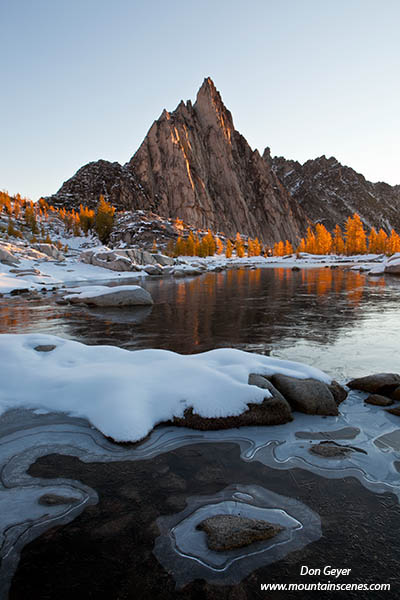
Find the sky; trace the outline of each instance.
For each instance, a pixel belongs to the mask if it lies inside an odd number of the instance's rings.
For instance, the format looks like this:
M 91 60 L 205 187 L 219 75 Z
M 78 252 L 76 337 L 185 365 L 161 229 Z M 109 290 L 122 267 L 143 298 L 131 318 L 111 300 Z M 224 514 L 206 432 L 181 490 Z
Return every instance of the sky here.
M 400 184 L 399 154 L 400 138 L 400 0 L 391 0 L 219 0 L 185 1 L 139 0 L 0 0 L 1 51 L 0 58 L 0 189 L 35 199 L 53 193 L 85 163 L 101 158 L 124 163 L 130 159 L 163 109 L 173 110 L 181 100 L 194 99 L 203 79 L 210 75 L 232 114 L 236 128 L 243 134 L 253 149 L 269 146 L 272 154 L 303 162 L 321 155 L 332 156 L 361 173 L 369 180 Z

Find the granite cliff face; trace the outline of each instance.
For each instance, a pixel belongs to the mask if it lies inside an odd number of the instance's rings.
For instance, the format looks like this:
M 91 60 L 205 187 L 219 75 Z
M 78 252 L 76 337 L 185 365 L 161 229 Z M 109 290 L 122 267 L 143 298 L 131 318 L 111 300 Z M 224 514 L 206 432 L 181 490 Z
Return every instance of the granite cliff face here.
M 225 107 L 211 79 L 207 78 L 200 89 L 195 104 L 181 102 L 173 113 L 164 111 L 158 120 L 154 122 L 142 144 L 129 162 L 123 166 L 105 161 L 98 161 L 82 167 L 49 201 L 54 204 L 75 207 L 82 203 L 95 207 L 100 192 L 119 209 L 149 209 L 163 217 L 178 218 L 196 227 L 213 229 L 232 236 L 238 231 L 253 237 L 257 236 L 265 243 L 271 244 L 280 239 L 298 240 L 306 226 L 307 218 L 258 151 L 253 151 L 242 135 L 235 130 L 231 114 Z
M 391 228 L 400 229 L 400 185 L 392 186 L 382 182 L 374 183 L 367 181 L 364 176 L 350 168 L 339 163 L 334 157 L 328 158 L 324 156 L 306 162 L 302 165 L 298 162 L 279 157 L 271 158 L 268 147 L 264 153 L 263 158 L 276 174 L 285 187 L 307 215 L 314 222 L 322 222 L 328 229 L 332 229 L 337 223 L 343 225 L 349 215 L 357 212 L 367 227 L 382 228 L 389 232 Z
M 163 112 L 160 118 L 153 124 L 144 141 L 127 166 L 139 179 L 148 197 L 154 200 L 157 213 L 163 216 L 178 217 L 191 224 L 232 235 L 238 231 L 253 236 L 257 236 L 267 243 L 271 243 L 277 239 L 297 239 L 304 229 L 306 218 L 302 211 L 292 199 L 258 151 L 252 151 L 243 136 L 235 130 L 231 114 L 225 107 L 212 81 L 208 77 L 199 90 L 195 104 L 181 102 L 173 113 Z

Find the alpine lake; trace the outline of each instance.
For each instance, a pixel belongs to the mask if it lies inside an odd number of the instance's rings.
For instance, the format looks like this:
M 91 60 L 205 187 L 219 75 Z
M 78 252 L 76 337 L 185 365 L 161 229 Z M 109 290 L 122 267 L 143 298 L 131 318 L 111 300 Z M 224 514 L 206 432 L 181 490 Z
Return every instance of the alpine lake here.
M 0 598 L 13 600 L 122 599 L 247 600 L 258 598 L 395 599 L 400 597 L 399 563 L 400 549 L 400 419 L 381 407 L 364 404 L 365 394 L 353 391 L 341 405 L 339 417 L 308 416 L 297 412 L 292 423 L 270 427 L 251 427 L 211 432 L 159 426 L 139 444 L 115 444 L 84 420 L 62 414 L 13 409 L 0 418 L 1 491 L 0 496 Z M 151 277 L 131 280 L 146 288 L 155 300 L 152 307 L 109 309 L 56 304 L 51 292 L 29 301 L 19 296 L 0 300 L 0 333 L 43 332 L 93 345 L 112 345 L 131 350 L 158 348 L 190 355 L 225 346 L 316 366 L 344 385 L 353 378 L 380 372 L 400 373 L 400 277 L 371 277 L 347 268 L 305 267 L 298 271 L 283 267 L 235 269 L 179 279 Z M 201 518 L 221 513 L 264 519 L 284 527 L 277 537 L 219 553 L 207 547 L 204 533 L 195 528 Z M 325 458 L 309 451 L 314 443 L 332 440 L 355 450 L 340 458 Z M 261 584 L 319 584 L 325 584 L 321 592 L 285 590 L 262 591 Z M 327 584 L 390 584 L 391 590 L 335 589 Z M 40 505 L 37 501 L 45 493 L 70 497 L 71 503 Z

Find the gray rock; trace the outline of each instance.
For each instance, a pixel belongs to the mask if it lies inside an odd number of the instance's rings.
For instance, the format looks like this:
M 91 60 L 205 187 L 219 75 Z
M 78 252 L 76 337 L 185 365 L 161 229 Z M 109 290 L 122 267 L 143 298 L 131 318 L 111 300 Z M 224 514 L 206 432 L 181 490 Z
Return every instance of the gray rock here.
M 161 275 L 163 274 L 163 270 L 161 266 L 155 265 L 146 265 L 143 269 L 144 271 L 150 275 Z
M 289 403 L 292 409 L 308 414 L 329 415 L 334 416 L 338 414 L 338 409 L 334 397 L 327 384 L 317 380 L 311 379 L 299 379 L 279 374 L 275 374 L 271 378 L 272 383 L 283 395 Z
M 197 525 L 197 528 L 206 532 L 208 547 L 214 551 L 222 552 L 242 547 L 247 546 L 257 541 L 270 539 L 280 533 L 283 529 L 281 526 L 273 524 L 263 520 L 251 519 L 234 515 L 221 514 L 206 519 Z
M 372 394 L 376 394 L 376 393 L 385 395 L 394 391 L 398 387 L 400 386 L 400 377 L 398 374 L 388 373 L 379 373 L 352 380 L 347 384 L 350 389 L 355 389 L 371 393 Z
M 113 292 L 100 293 L 93 297 L 87 297 L 78 295 L 70 295 L 67 299 L 74 304 L 84 304 L 89 306 L 114 307 L 128 306 L 145 305 L 149 305 L 153 304 L 153 299 L 148 291 L 138 286 L 133 289 L 121 289 L 117 286 L 113 288 Z
M 7 250 L 3 248 L 0 247 L 0 262 L 2 262 L 9 265 L 15 265 L 19 263 L 19 259 L 17 258 Z
M 153 254 L 153 256 L 157 263 L 161 265 L 162 266 L 173 266 L 175 262 L 174 258 L 161 254 Z
M 44 243 L 35 243 L 37 244 L 32 244 L 32 248 L 33 248 L 44 254 L 45 254 L 51 258 L 58 260 L 60 260 L 64 259 L 64 255 L 57 249 L 57 247 L 52 244 Z
M 377 394 L 371 394 L 365 399 L 365 403 L 378 406 L 389 406 L 393 404 L 394 400 L 385 396 L 384 396 Z

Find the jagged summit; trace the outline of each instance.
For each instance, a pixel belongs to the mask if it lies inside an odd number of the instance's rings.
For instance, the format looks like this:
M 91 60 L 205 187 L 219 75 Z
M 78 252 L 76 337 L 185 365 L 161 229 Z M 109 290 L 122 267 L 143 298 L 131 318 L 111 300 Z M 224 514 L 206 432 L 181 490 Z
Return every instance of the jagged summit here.
M 267 243 L 271 243 L 279 236 L 290 239 L 298 239 L 306 219 L 298 207 L 257 152 L 253 152 L 243 137 L 235 130 L 231 113 L 225 106 L 211 78 L 205 78 L 194 104 L 181 102 L 174 112 L 164 111 L 159 119 L 153 123 L 144 141 L 127 166 L 139 179 L 147 196 L 155 202 L 157 214 L 170 217 L 178 217 L 195 226 L 223 231 L 228 235 L 233 235 L 238 231 L 261 238 Z
M 233 236 L 237 231 L 260 239 L 269 245 L 283 238 L 295 242 L 303 235 L 309 222 L 322 221 L 331 229 L 336 223 L 343 223 L 350 214 L 358 211 L 367 226 L 400 229 L 400 186 L 392 187 L 383 183 L 373 184 L 350 168 L 340 164 L 335 157 L 322 156 L 302 164 L 280 157 L 271 157 L 270 148 L 265 148 L 262 158 L 257 150 L 253 151 L 243 136 L 235 129 L 232 117 L 211 78 L 206 76 L 199 90 L 194 103 L 181 101 L 173 112 L 165 109 L 152 125 L 139 148 L 125 165 L 101 160 L 84 166 L 48 200 L 55 204 L 78 208 L 80 203 L 94 207 L 101 193 L 119 209 L 145 209 L 168 218 L 178 217 L 194 227 L 207 228 Z

